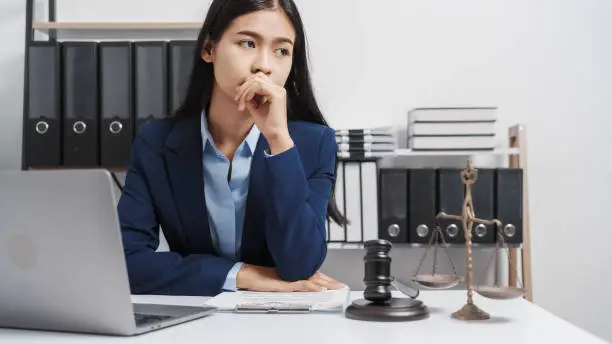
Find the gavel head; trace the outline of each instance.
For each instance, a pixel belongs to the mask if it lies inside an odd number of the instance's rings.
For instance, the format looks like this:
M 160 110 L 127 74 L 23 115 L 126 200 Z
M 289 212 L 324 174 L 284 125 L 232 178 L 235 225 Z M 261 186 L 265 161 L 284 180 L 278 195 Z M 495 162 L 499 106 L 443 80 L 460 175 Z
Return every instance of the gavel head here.
M 366 286 L 364 293 L 364 298 L 369 301 L 377 303 L 383 303 L 391 299 L 391 292 L 390 288 L 392 280 L 390 272 L 391 258 L 389 254 L 392 246 L 391 242 L 382 239 L 366 241 L 364 245 L 366 250 L 366 254 L 364 258 L 365 270 L 364 282 Z

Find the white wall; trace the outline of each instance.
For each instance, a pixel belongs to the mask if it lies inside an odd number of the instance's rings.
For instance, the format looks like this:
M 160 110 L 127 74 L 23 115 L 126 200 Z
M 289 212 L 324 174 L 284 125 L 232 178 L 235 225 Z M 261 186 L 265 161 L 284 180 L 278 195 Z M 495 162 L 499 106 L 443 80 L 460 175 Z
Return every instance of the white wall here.
M 0 48 L 0 170 L 21 168 L 21 138 L 23 99 L 23 77 L 25 38 L 25 8 L 24 1 L 18 0 L 0 1 L 0 30 L 5 33 L 2 36 L 2 48 Z
M 314 83 L 323 109 L 333 126 L 374 126 L 392 124 L 404 125 L 407 110 L 419 106 L 495 105 L 500 107 L 501 123 L 500 134 L 505 135 L 505 126 L 519 122 L 527 124 L 529 137 L 529 187 L 533 252 L 534 297 L 536 303 L 564 318 L 612 342 L 612 332 L 608 316 L 612 303 L 609 287 L 612 283 L 609 220 L 608 212 L 612 209 L 612 163 L 608 157 L 612 141 L 609 131 L 612 125 L 612 23 L 607 19 L 612 11 L 612 2 L 605 0 L 541 0 L 537 1 L 443 0 L 422 1 L 410 0 L 299 0 L 310 43 Z M 23 51 L 23 27 L 24 5 L 22 0 L 3 0 L 0 4 L 0 32 L 4 32 L 0 60 L 1 71 L 0 88 L 0 169 L 16 169 L 20 166 Z M 202 20 L 208 1 L 176 0 L 169 6 L 166 1 L 95 1 L 59 0 L 58 16 L 65 20 Z M 566 143 L 566 152 L 559 150 Z

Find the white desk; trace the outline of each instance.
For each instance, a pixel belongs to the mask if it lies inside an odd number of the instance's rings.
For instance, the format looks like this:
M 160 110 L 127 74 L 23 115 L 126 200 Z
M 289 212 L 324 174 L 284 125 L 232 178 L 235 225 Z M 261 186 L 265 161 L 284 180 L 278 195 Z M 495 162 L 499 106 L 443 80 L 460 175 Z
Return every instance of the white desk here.
M 135 337 L 114 337 L 21 330 L 0 329 L 0 343 L 126 343 L 170 343 L 174 344 L 259 343 L 349 344 L 440 343 L 493 343 L 497 344 L 560 343 L 600 344 L 605 342 L 529 302 L 522 299 L 507 301 L 494 301 L 474 295 L 474 302 L 491 315 L 491 319 L 485 322 L 467 323 L 450 318 L 450 314 L 465 303 L 465 291 L 423 291 L 420 297 L 431 310 L 429 319 L 414 322 L 392 323 L 376 323 L 356 321 L 345 318 L 343 314 L 280 315 L 260 314 L 242 314 L 218 313 L 208 317 Z M 149 302 L 190 305 L 202 303 L 206 298 L 190 297 L 134 296 L 134 302 Z M 362 292 L 352 292 L 351 298 L 362 298 Z

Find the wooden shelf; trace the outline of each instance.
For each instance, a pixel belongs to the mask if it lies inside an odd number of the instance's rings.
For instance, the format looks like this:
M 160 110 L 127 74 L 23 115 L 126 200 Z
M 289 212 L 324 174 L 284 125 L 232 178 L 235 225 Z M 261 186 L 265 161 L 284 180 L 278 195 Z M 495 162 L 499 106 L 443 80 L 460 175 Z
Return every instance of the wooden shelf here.
M 203 26 L 201 22 L 32 22 L 32 28 L 36 30 L 117 30 L 184 30 L 199 29 Z

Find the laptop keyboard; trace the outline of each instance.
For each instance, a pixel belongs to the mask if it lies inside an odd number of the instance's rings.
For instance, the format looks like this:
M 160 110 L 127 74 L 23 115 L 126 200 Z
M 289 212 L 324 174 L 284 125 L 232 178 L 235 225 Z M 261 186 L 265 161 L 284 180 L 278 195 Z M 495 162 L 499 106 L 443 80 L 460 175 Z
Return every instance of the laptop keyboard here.
M 173 318 L 172 316 L 164 315 L 145 314 L 143 313 L 134 313 L 136 324 L 138 326 L 142 326 L 151 324 L 159 322 Z

